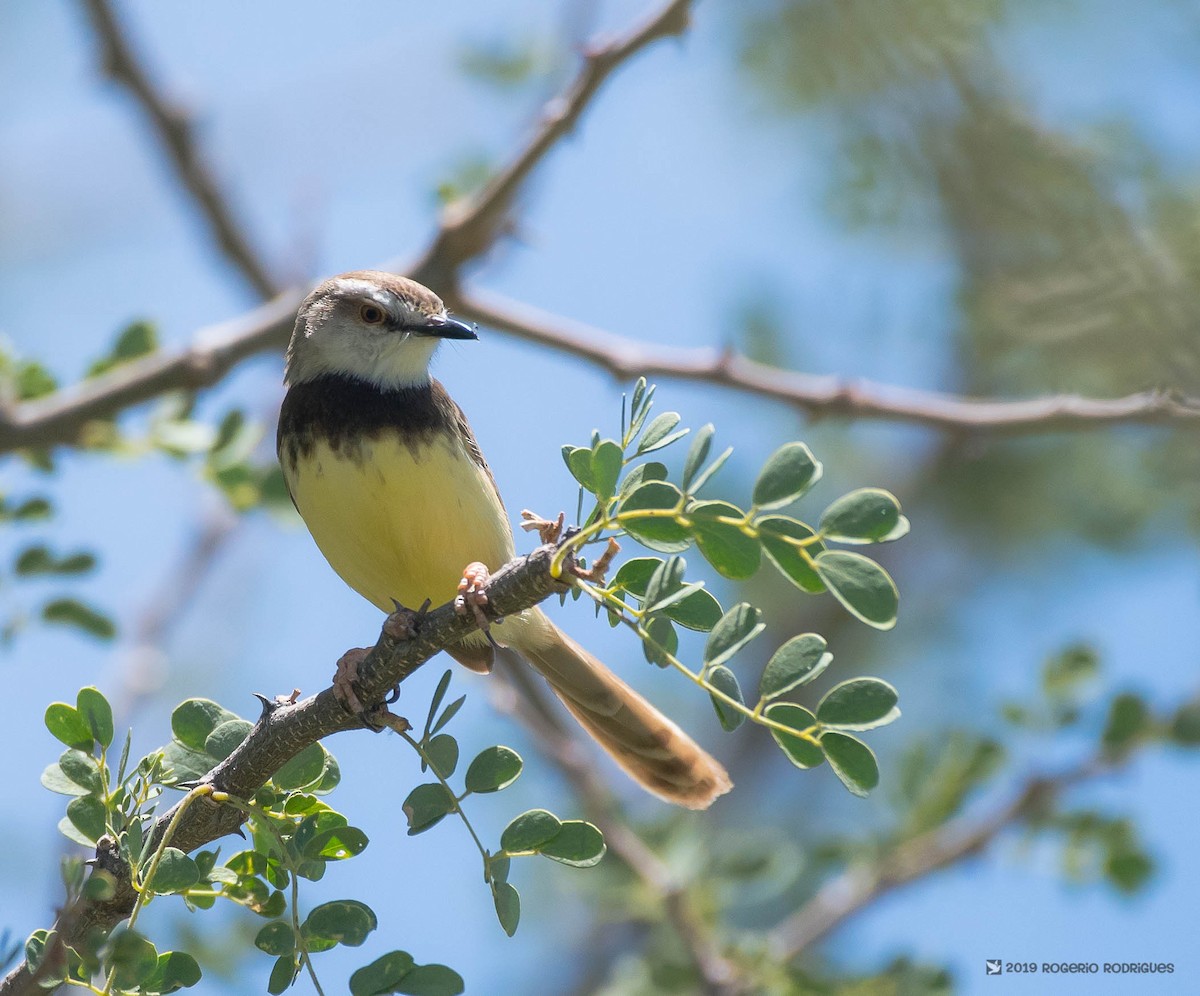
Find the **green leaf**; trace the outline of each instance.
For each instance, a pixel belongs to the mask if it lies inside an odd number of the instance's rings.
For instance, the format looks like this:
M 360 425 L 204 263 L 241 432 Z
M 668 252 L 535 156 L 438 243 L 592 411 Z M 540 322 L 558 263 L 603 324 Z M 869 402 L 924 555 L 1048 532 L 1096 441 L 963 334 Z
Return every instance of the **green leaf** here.
M 727 447 L 717 458 L 692 481 L 689 491 L 690 494 L 697 494 L 704 486 L 725 464 L 733 452 L 733 447 Z
M 644 623 L 643 627 L 650 640 L 643 640 L 643 653 L 648 662 L 664 668 L 670 666 L 669 657 L 676 655 L 678 648 L 678 635 L 670 620 L 662 616 L 655 616 Z
M 296 949 L 296 939 L 291 924 L 285 921 L 274 921 L 263 926 L 254 939 L 254 944 L 259 950 L 276 957 L 293 955 Z
M 602 501 L 610 498 L 615 494 L 617 481 L 623 466 L 623 451 L 619 444 L 614 441 L 606 439 L 596 444 L 590 452 L 592 486 L 593 493 Z
M 456 769 L 460 752 L 457 740 L 451 734 L 439 734 L 431 739 L 425 747 L 425 752 L 428 762 L 435 772 L 445 779 L 451 777 Z
M 81 796 L 100 791 L 100 780 L 97 772 L 93 771 L 95 777 L 95 786 L 83 786 L 78 784 L 66 774 L 60 763 L 54 762 L 44 769 L 40 779 L 42 785 L 52 792 L 69 796 Z
M 765 628 L 765 624 L 761 622 L 761 611 L 748 603 L 743 602 L 736 605 L 726 612 L 713 629 L 706 643 L 704 658 L 705 666 L 710 667 L 725 663 Z
M 58 764 L 69 780 L 93 793 L 100 793 L 103 788 L 103 781 L 95 759 L 88 753 L 78 750 L 71 749 L 64 752 L 60 757 Z
M 663 561 L 656 557 L 642 557 L 631 559 L 622 564 L 614 576 L 611 584 L 612 588 L 622 588 L 636 595 L 640 598 L 644 597 L 650 579 Z
M 409 953 L 401 950 L 394 950 L 354 972 L 351 977 L 349 983 L 352 996 L 381 996 L 397 992 L 397 986 L 414 966 L 414 960 Z
M 431 734 L 436 734 L 449 723 L 461 708 L 465 701 L 466 695 L 464 694 L 447 706 L 430 730 Z
M 435 717 L 447 691 L 453 674 L 448 668 L 442 675 L 432 697 L 422 739 L 428 738 Z
M 1180 746 L 1192 747 L 1200 744 L 1200 702 L 1194 701 L 1182 704 L 1174 714 L 1169 725 L 1168 734 L 1171 741 Z
M 643 599 L 643 609 L 647 612 L 653 612 L 669 597 L 681 590 L 687 562 L 680 556 L 671 556 L 657 566 L 645 588 Z
M 174 740 L 163 748 L 163 758 L 170 774 L 163 780 L 169 785 L 198 779 L 208 772 L 216 763 L 216 759 L 201 751 L 193 750 Z
M 97 796 L 89 795 L 75 798 L 68 803 L 66 811 L 67 820 L 78 832 L 90 842 L 94 843 L 107 832 L 107 813 L 103 803 Z
M 551 813 L 543 809 L 536 809 L 525 812 L 511 821 L 502 833 L 500 842 L 503 850 L 511 855 L 536 853 L 541 846 L 553 838 L 561 831 L 563 824 Z
M 36 521 L 50 518 L 53 514 L 53 506 L 47 498 L 36 497 L 25 500 L 13 508 L 6 510 L 6 515 L 14 521 Z
M 57 388 L 57 381 L 53 374 L 45 367 L 39 363 L 32 361 L 22 361 L 17 368 L 16 383 L 17 399 L 23 401 L 45 396 L 54 392 Z
M 367 846 L 369 841 L 365 833 L 359 828 L 348 826 L 327 829 L 315 835 L 304 847 L 303 855 L 308 858 L 318 858 L 326 860 L 343 860 L 360 854 Z
M 412 836 L 431 828 L 447 815 L 455 810 L 456 804 L 454 798 L 441 783 L 426 783 L 416 786 L 401 805 L 409 824 L 408 835 Z
M 687 433 L 686 429 L 673 433 L 672 431 L 681 420 L 681 416 L 675 412 L 665 412 L 653 418 L 646 429 L 634 453 L 637 457 L 663 448 Z
M 170 951 L 159 954 L 154 972 L 141 984 L 141 993 L 167 994 L 196 985 L 203 975 L 195 958 L 185 952 Z
M 846 730 L 868 730 L 894 721 L 901 714 L 897 707 L 898 695 L 894 687 L 880 679 L 872 678 L 855 678 L 840 683 L 829 690 L 818 705 L 817 718 L 824 726 Z
M 499 791 L 511 785 L 521 773 L 523 766 L 522 758 L 510 748 L 497 745 L 488 748 L 479 753 L 470 764 L 465 776 L 465 786 L 468 791 L 475 793 L 487 793 Z
M 14 573 L 20 576 L 57 575 L 66 576 L 82 574 L 92 570 L 96 565 L 96 558 L 92 553 L 80 552 L 62 558 L 55 556 L 44 544 L 37 544 L 24 549 L 18 556 L 14 564 Z
M 109 938 L 106 961 L 114 974 L 114 984 L 121 989 L 131 989 L 137 986 L 157 969 L 158 953 L 153 944 L 135 931 L 120 925 Z
M 813 680 L 825 670 L 834 658 L 826 649 L 826 640 L 817 633 L 805 633 L 791 638 L 776 651 L 767 664 L 760 682 L 760 698 L 771 699 L 783 694 L 795 687 Z
M 105 697 L 94 687 L 89 686 L 80 690 L 77 696 L 77 709 L 80 716 L 89 728 L 95 741 L 106 749 L 112 744 L 114 733 L 112 709 Z
M 539 853 L 558 862 L 575 867 L 590 867 L 598 863 L 606 852 L 606 846 L 601 832 L 592 824 L 577 820 L 569 820 L 561 822 L 561 830 L 550 839 L 537 847 Z
M 897 620 L 898 592 L 890 576 L 874 561 L 858 553 L 838 550 L 834 551 L 826 550 L 815 558 L 817 573 L 831 592 L 852 615 L 876 629 L 887 630 L 893 628 Z
M 588 492 L 593 492 L 594 486 L 592 475 L 591 452 L 590 448 L 564 446 L 563 451 L 563 456 L 569 471 L 578 483 Z
M 276 961 L 271 971 L 268 983 L 268 992 L 274 996 L 278 996 L 287 990 L 292 984 L 298 974 L 299 968 L 293 956 L 281 956 Z
M 821 736 L 821 748 L 838 778 L 852 794 L 864 797 L 878 784 L 879 778 L 878 764 L 871 749 L 857 738 L 841 733 L 830 731 Z
M 493 884 L 492 888 L 495 910 L 499 921 L 506 934 L 511 937 L 515 934 L 519 923 L 520 915 L 520 899 L 518 891 L 510 884 L 504 882 Z
M 153 892 L 161 894 L 184 891 L 197 883 L 200 878 L 199 869 L 194 860 L 181 850 L 173 847 L 166 847 L 152 879 L 147 883 L 147 887 Z
M 723 611 L 717 599 L 704 588 L 693 588 L 687 595 L 663 610 L 667 617 L 678 624 L 695 631 L 708 632 L 717 624 L 723 615 Z
M 459 974 L 446 966 L 439 964 L 417 965 L 405 976 L 394 992 L 414 996 L 458 996 L 464 992 L 465 988 L 464 982 Z
M 353 900 L 337 900 L 321 904 L 311 911 L 302 926 L 303 937 L 325 940 L 351 947 L 360 946 L 378 925 L 377 917 L 370 907 L 363 903 Z
M 876 488 L 862 488 L 849 493 L 836 500 L 823 513 L 819 522 L 819 529 L 826 539 L 849 544 L 867 544 L 896 540 L 907 534 L 911 524 L 901 513 L 899 501 L 887 491 Z
M 822 466 L 803 442 L 793 442 L 784 445 L 770 457 L 760 472 L 754 487 L 752 501 L 757 509 L 775 509 L 789 504 L 799 498 L 819 480 L 823 472 Z
M 736 580 L 747 579 L 757 573 L 761 560 L 760 541 L 746 533 L 738 523 L 745 519 L 742 510 L 725 501 L 706 501 L 693 504 L 686 511 L 697 545 L 707 560 L 722 576 Z M 736 522 L 722 521 L 728 519 Z
M 206 699 L 194 698 L 185 701 L 175 708 L 171 717 L 171 725 L 173 734 L 180 743 L 197 751 L 203 751 L 208 737 L 220 724 L 238 717 L 215 702 Z
M 1075 693 L 1079 686 L 1096 678 L 1100 670 L 1099 657 L 1094 649 L 1081 643 L 1066 648 L 1046 661 L 1042 671 L 1042 687 L 1048 697 L 1060 699 L 1068 697 Z
M 90 726 L 76 708 L 61 702 L 54 702 L 47 708 L 44 718 L 44 722 L 51 735 L 66 745 L 89 753 L 94 745 L 94 738 Z
M 685 492 L 689 490 L 690 484 L 707 458 L 715 430 L 713 423 L 708 423 L 697 430 L 685 459 L 681 476 L 682 488 Z
M 111 351 L 106 356 L 92 362 L 85 376 L 90 378 L 106 372 L 119 365 L 148 354 L 156 350 L 158 346 L 156 330 L 151 323 L 144 321 L 137 321 L 125 328 L 119 335 Z
M 803 770 L 818 766 L 824 761 L 825 755 L 821 747 L 803 738 L 771 728 L 771 735 L 792 763 Z M 763 712 L 764 716 L 793 730 L 804 731 L 817 726 L 816 718 L 810 711 L 792 703 L 777 702 L 768 706 Z
M 810 527 L 791 517 L 774 515 L 757 519 L 754 523 L 759 532 L 759 539 L 767 556 L 784 575 L 795 585 L 806 592 L 816 594 L 826 590 L 824 583 L 799 548 L 787 540 L 803 540 L 816 535 Z M 815 557 L 825 550 L 823 543 L 815 542 L 803 548 L 809 557 Z
M 327 752 L 320 743 L 313 743 L 285 763 L 271 779 L 275 787 L 284 792 L 294 791 L 313 785 L 324 776 Z
M 682 496 L 674 485 L 659 480 L 641 484 L 623 500 L 618 513 L 618 520 L 627 533 L 647 547 L 661 552 L 674 553 L 686 549 L 690 542 L 690 531 L 673 517 L 659 517 L 637 518 L 627 517 L 627 513 L 650 511 L 671 511 L 679 506 Z
M 1145 702 L 1138 696 L 1132 693 L 1121 693 L 1114 698 L 1110 706 L 1108 716 L 1102 737 L 1102 744 L 1107 755 L 1118 755 L 1128 750 L 1149 730 L 1151 718 Z
M 619 493 L 623 498 L 632 492 L 643 483 L 654 481 L 666 481 L 668 477 L 668 472 L 665 465 L 656 461 L 649 461 L 632 467 L 621 482 Z
M 733 672 L 721 664 L 707 669 L 706 679 L 718 690 L 744 705 L 744 699 L 737 679 Z M 726 732 L 731 732 L 741 726 L 746 716 L 718 697 L 710 694 L 710 698 L 722 727 Z
M 72 598 L 58 598 L 47 603 L 42 607 L 41 614 L 43 621 L 54 624 L 71 626 L 97 638 L 106 640 L 114 638 L 116 631 L 116 626 L 110 618 L 80 601 Z
M 214 729 L 205 740 L 204 751 L 218 760 L 222 760 L 227 757 L 245 741 L 253 728 L 253 724 L 246 720 L 239 718 L 224 721 Z

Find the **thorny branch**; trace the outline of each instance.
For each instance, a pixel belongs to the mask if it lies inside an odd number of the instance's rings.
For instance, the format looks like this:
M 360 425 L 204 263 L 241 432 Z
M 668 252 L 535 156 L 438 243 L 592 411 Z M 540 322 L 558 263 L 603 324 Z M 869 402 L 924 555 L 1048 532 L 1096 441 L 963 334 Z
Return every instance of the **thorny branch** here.
M 250 798 L 290 759 L 308 746 L 335 733 L 362 727 L 361 721 L 343 708 L 331 688 L 296 703 L 274 703 L 265 710 L 246 740 L 201 781 L 237 797 Z M 447 645 L 452 644 L 476 628 L 474 617 L 459 614 L 450 602 L 424 615 L 412 638 L 397 638 L 389 617 L 376 643 L 359 666 L 358 695 L 368 708 L 383 702 L 388 693 Z M 531 607 L 564 588 L 550 571 L 556 548 L 542 545 L 527 556 L 513 560 L 492 575 L 487 587 L 488 601 L 484 613 L 493 622 Z M 59 915 L 55 924 L 58 944 L 77 945 L 89 930 L 110 928 L 128 916 L 135 901 L 127 870 L 117 876 L 117 894 L 105 901 L 82 899 Z M 188 852 L 237 830 L 243 816 L 236 808 L 201 801 L 188 808 L 171 839 L 172 845 Z M 28 996 L 45 992 L 21 963 L 0 984 L 0 996 Z M 121 872 L 119 858 L 100 847 L 96 858 L 107 870 Z M 152 833 L 157 840 L 176 813 L 173 808 L 158 818 Z M 57 955 L 53 950 L 43 960 L 51 964 Z

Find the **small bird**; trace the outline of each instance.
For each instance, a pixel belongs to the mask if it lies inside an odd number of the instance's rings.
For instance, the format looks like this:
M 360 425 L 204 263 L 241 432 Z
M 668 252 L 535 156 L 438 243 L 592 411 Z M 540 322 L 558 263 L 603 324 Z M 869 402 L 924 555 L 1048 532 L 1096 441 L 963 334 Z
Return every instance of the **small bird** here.
M 439 604 L 478 588 L 483 577 L 515 556 L 513 533 L 493 477 L 463 412 L 428 369 L 443 339 L 477 340 L 475 328 L 448 315 L 441 299 L 419 283 L 386 272 L 358 270 L 320 283 L 300 307 L 287 355 L 285 378 L 288 389 L 280 414 L 277 451 L 293 502 L 330 566 L 353 589 L 386 613 L 395 605 Z M 693 809 L 704 809 L 732 787 L 725 769 L 667 718 L 561 630 L 536 606 L 503 621 L 501 638 L 541 674 L 574 717 L 631 777 L 654 795 Z M 474 632 L 446 650 L 462 664 L 481 673 L 491 670 L 494 652 L 488 633 Z M 355 701 L 339 664 L 343 700 Z

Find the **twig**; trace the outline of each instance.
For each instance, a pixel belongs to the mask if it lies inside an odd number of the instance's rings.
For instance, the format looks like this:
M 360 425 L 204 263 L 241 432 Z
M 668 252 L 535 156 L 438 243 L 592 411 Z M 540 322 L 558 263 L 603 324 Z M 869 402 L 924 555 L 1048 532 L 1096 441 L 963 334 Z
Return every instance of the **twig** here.
M 461 266 L 489 249 L 504 231 L 512 203 L 530 175 L 557 143 L 570 133 L 602 85 L 617 68 L 659 38 L 683 34 L 688 27 L 691 0 L 671 0 L 636 27 L 608 43 L 591 42 L 584 48 L 582 65 L 572 81 L 544 106 L 540 124 L 523 148 L 474 196 L 447 207 L 433 242 L 411 271 L 412 278 L 439 289 L 455 286 Z
M 205 164 L 195 141 L 193 124 L 183 108 L 168 101 L 152 81 L 148 71 L 135 52 L 108 0 L 83 0 L 98 39 L 102 46 L 105 71 L 116 82 L 128 88 L 147 116 L 170 158 L 178 177 L 195 199 L 221 250 L 260 297 L 266 299 L 275 295 L 279 289 Z
M 619 805 L 605 781 L 598 775 L 578 739 L 567 733 L 539 683 L 525 665 L 518 663 L 507 666 L 502 676 L 518 691 L 509 708 L 534 735 L 543 755 L 559 768 L 575 790 L 591 818 L 602 831 L 610 853 L 620 860 L 650 893 L 684 945 L 704 985 L 704 992 L 713 996 L 729 996 L 750 991 L 737 966 L 726 957 L 702 920 L 697 916 L 684 889 L 675 882 L 670 870 L 622 816 Z M 502 656 L 509 665 L 508 655 Z
M 284 764 L 310 744 L 341 731 L 362 728 L 361 720 L 345 711 L 330 687 L 300 702 L 271 703 L 244 742 L 200 781 L 232 796 L 248 799 Z M 386 622 L 377 642 L 359 666 L 358 694 L 368 706 L 382 702 L 391 689 L 404 681 L 440 649 L 461 639 L 475 628 L 474 618 L 458 614 L 452 601 L 425 615 L 416 637 L 398 642 Z M 563 589 L 551 573 L 555 547 L 542 545 L 527 556 L 509 562 L 493 574 L 487 588 L 488 602 L 484 611 L 492 621 L 525 610 Z M 239 809 L 201 801 L 176 820 L 179 804 L 156 819 L 152 839 L 157 840 L 173 822 L 172 845 L 188 852 L 237 830 L 242 818 Z M 110 928 L 130 915 L 137 897 L 126 869 L 116 876 L 115 894 L 104 902 L 81 899 L 56 922 L 57 944 L 76 946 L 90 930 Z M 45 992 L 21 963 L 0 984 L 0 996 L 31 996 Z M 96 859 L 111 872 L 119 857 L 106 861 L 100 847 Z M 62 951 L 48 951 L 44 960 L 49 963 Z
M 759 363 L 731 351 L 703 348 L 650 346 L 492 293 L 450 290 L 445 299 L 463 317 L 593 363 L 621 380 L 643 375 L 698 381 L 736 389 L 793 405 L 813 418 L 834 416 L 905 423 L 953 433 L 1015 435 L 1091 429 L 1116 424 L 1200 424 L 1200 399 L 1179 396 L 1167 391 L 1151 390 L 1112 399 L 1093 399 L 1070 395 L 1053 395 L 1017 401 L 967 398 L 944 393 L 786 370 Z
M 775 958 L 788 963 L 812 947 L 848 919 L 880 899 L 883 895 L 982 852 L 1011 826 L 1035 814 L 1071 786 L 1112 770 L 1112 764 L 1096 757 L 1057 776 L 1030 779 L 1011 800 L 990 815 L 973 821 L 962 820 L 930 831 L 901 844 L 874 864 L 851 867 L 824 884 L 809 901 L 769 932 L 768 945 Z

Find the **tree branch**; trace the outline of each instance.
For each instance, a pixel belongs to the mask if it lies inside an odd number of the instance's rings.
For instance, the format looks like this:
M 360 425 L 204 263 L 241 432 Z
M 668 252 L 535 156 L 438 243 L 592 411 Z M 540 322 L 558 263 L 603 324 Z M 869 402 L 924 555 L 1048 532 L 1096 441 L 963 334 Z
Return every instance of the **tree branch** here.
M 671 0 L 637 26 L 610 42 L 593 41 L 584 47 L 582 67 L 567 87 L 544 106 L 540 124 L 523 148 L 477 194 L 445 209 L 434 241 L 411 271 L 411 277 L 429 286 L 446 289 L 455 285 L 462 265 L 487 251 L 504 232 L 511 206 L 526 181 L 556 144 L 571 132 L 602 85 L 617 68 L 659 38 L 684 34 L 689 24 L 691 0 Z
M 273 704 L 267 707 L 246 740 L 201 781 L 239 798 L 250 798 L 290 759 L 313 743 L 341 731 L 363 727 L 360 720 L 345 710 L 330 688 L 295 704 Z M 477 628 L 472 616 L 458 614 L 450 602 L 428 613 L 411 639 L 395 632 L 390 616 L 373 648 L 359 666 L 358 695 L 367 707 L 378 703 L 440 650 Z M 512 561 L 493 574 L 487 588 L 488 602 L 484 610 L 491 621 L 526 610 L 564 588 L 550 570 L 556 547 L 547 545 Z M 57 918 L 58 943 L 72 946 L 81 942 L 87 932 L 96 928 L 109 929 L 130 914 L 136 897 L 126 874 L 117 876 L 116 894 L 107 901 L 80 900 Z M 237 830 L 243 820 L 240 810 L 202 799 L 188 807 L 171 840 L 171 845 L 189 852 Z M 21 963 L 0 984 L 0 996 L 29 996 L 45 992 Z M 120 863 L 113 848 L 102 839 L 97 851 L 97 863 L 110 871 Z M 157 819 L 152 833 L 159 840 L 175 813 L 176 806 Z M 52 950 L 45 961 L 55 958 Z
M 703 382 L 739 390 L 795 406 L 812 418 L 832 416 L 910 424 L 951 433 L 1015 435 L 1091 429 L 1116 424 L 1200 424 L 1200 398 L 1181 397 L 1165 391 L 1147 391 L 1113 399 L 1092 399 L 1071 395 L 1054 395 L 1019 401 L 980 399 L 786 370 L 760 363 L 725 349 L 650 346 L 492 293 L 450 290 L 445 299 L 458 315 L 595 364 L 621 380 L 642 375 Z
M 766 940 L 774 957 L 785 963 L 794 960 L 846 921 L 890 892 L 980 853 L 996 840 L 1003 831 L 1042 810 L 1069 787 L 1112 770 L 1112 763 L 1097 757 L 1056 776 L 1032 778 L 1008 803 L 982 819 L 941 826 L 903 843 L 871 865 L 851 867 L 824 884 L 811 899 L 771 931 Z
M 138 57 L 120 25 L 109 0 L 82 0 L 102 49 L 105 72 L 117 83 L 127 88 L 145 112 L 170 159 L 177 175 L 196 201 L 218 245 L 255 292 L 264 299 L 272 297 L 279 289 L 203 161 L 195 139 L 194 126 L 189 116 L 181 107 L 168 101 L 152 81 L 148 70 Z

